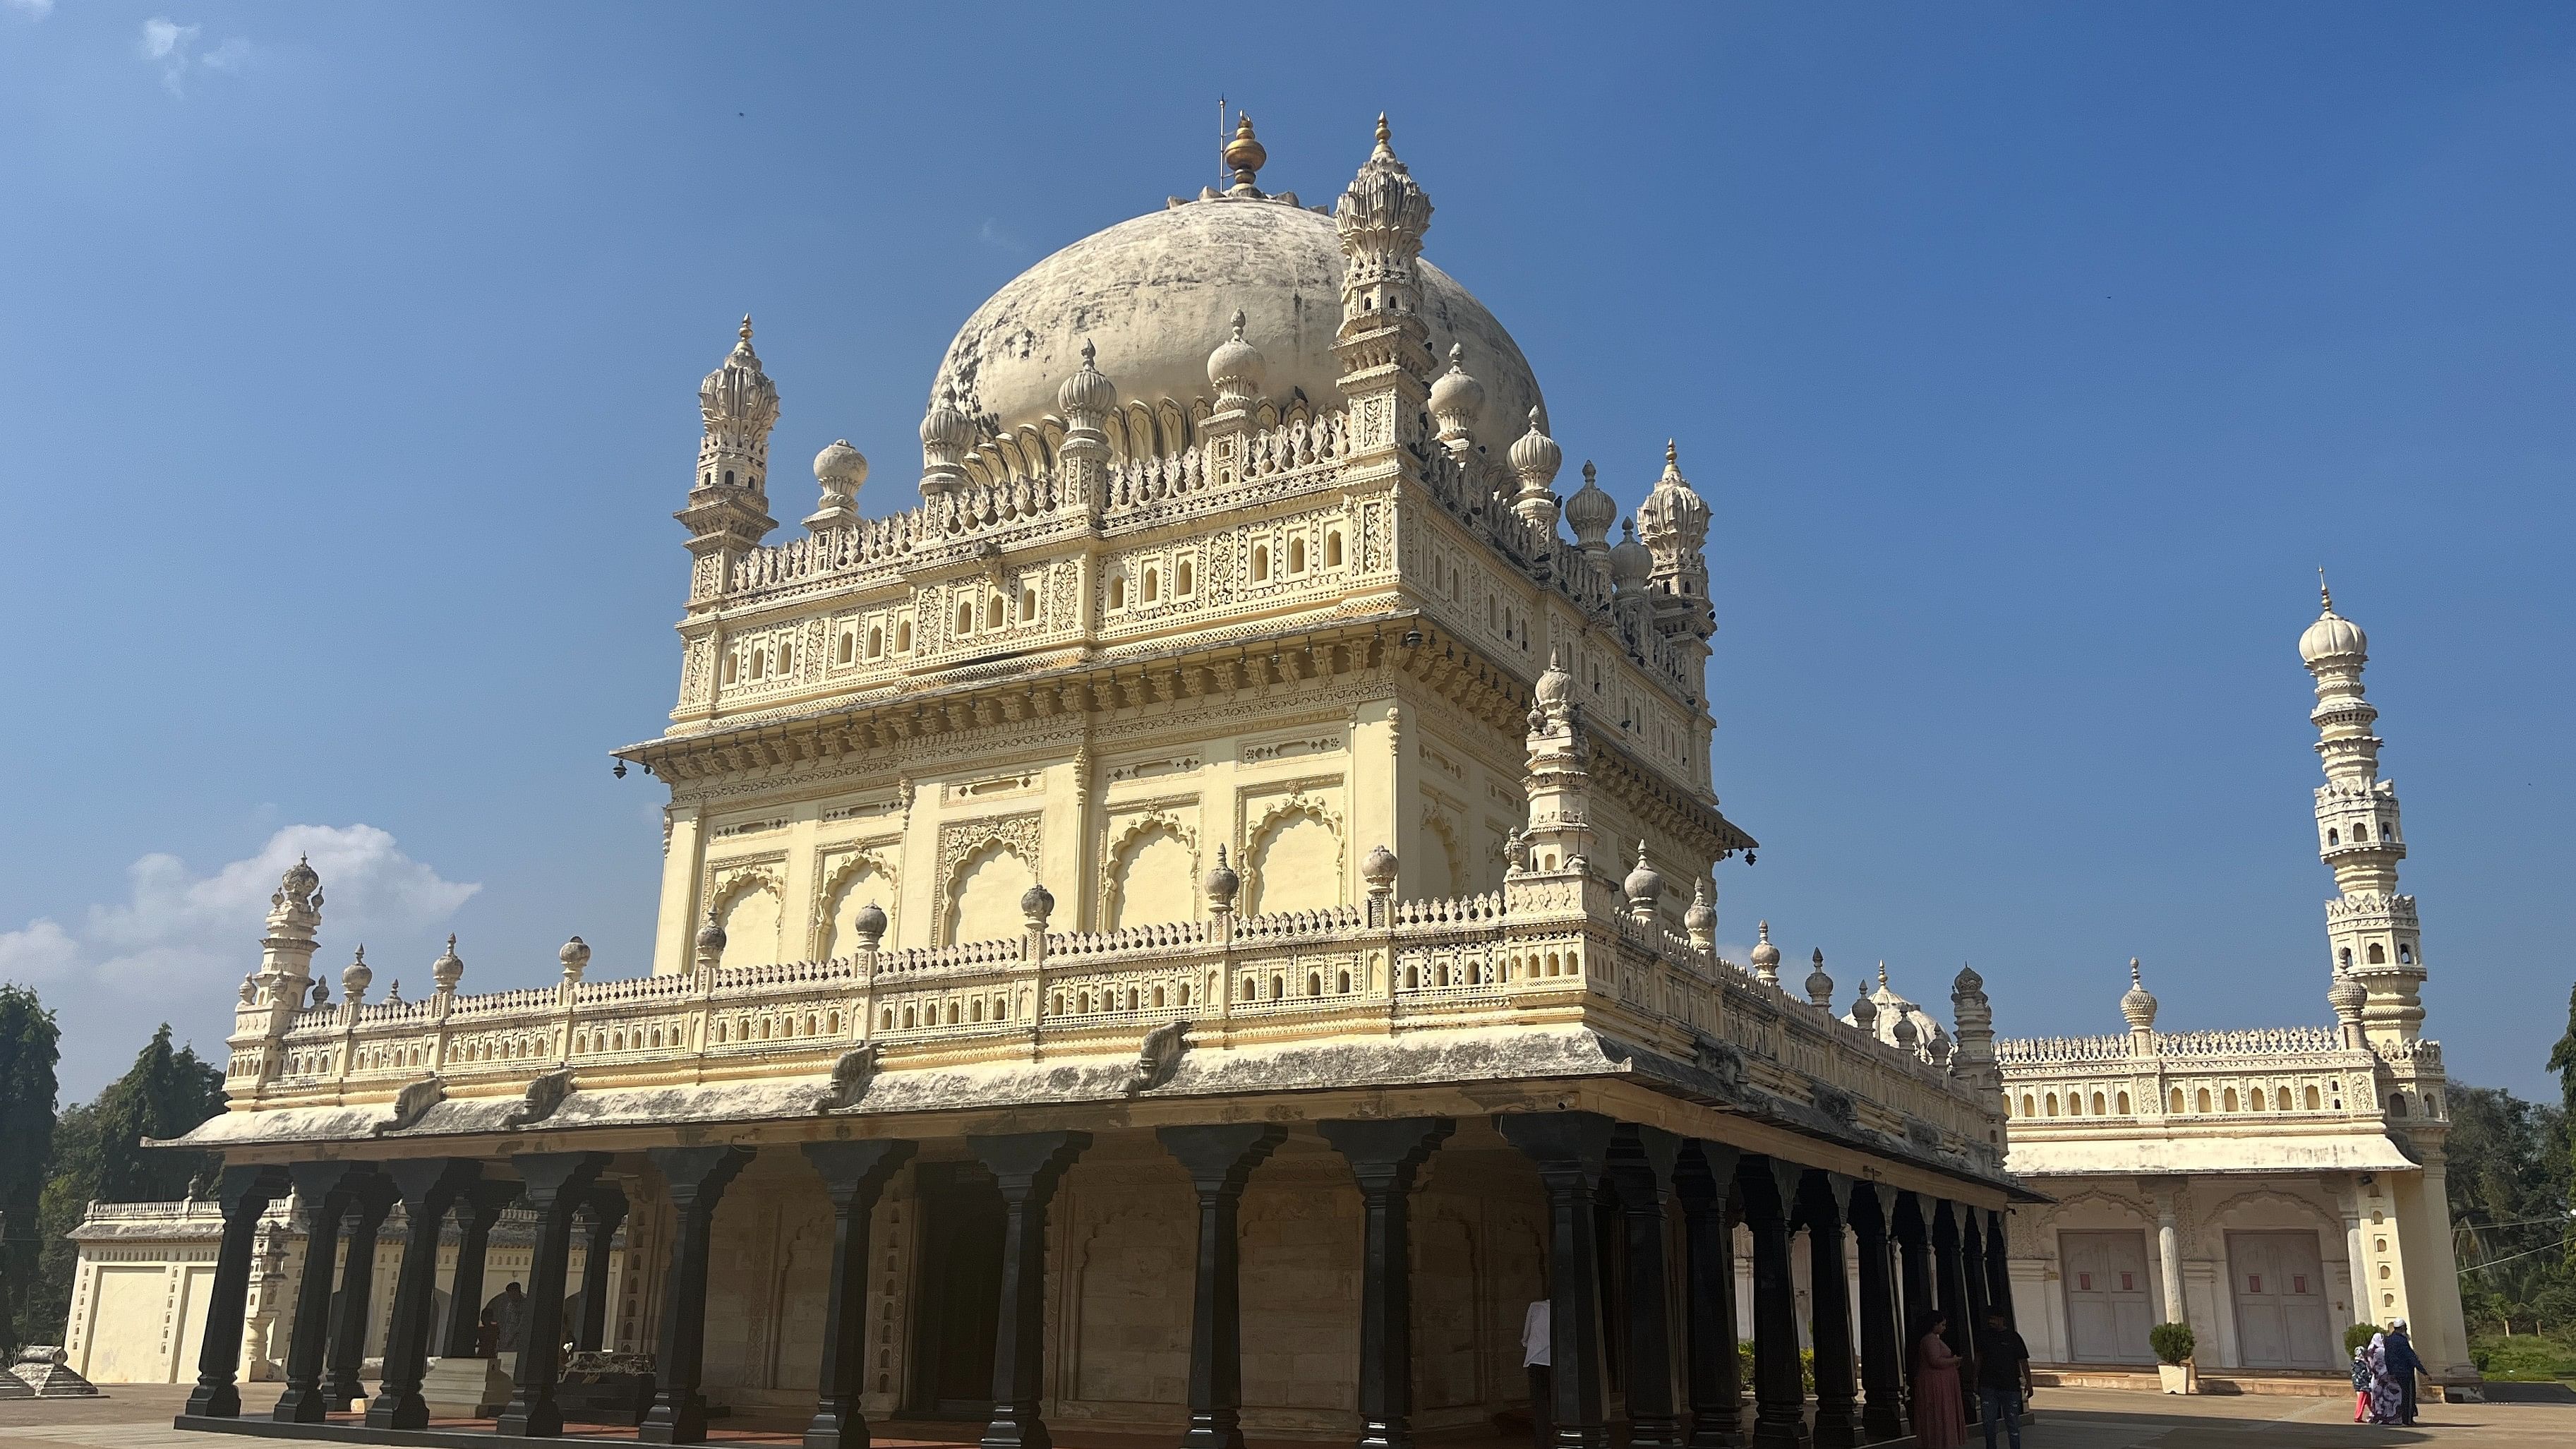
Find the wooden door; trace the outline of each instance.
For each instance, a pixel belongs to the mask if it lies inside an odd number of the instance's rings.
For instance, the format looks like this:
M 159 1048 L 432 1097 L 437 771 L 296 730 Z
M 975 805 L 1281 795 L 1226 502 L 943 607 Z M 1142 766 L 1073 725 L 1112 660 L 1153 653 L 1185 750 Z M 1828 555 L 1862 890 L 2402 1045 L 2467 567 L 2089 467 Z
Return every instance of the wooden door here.
M 2153 1321 L 2147 1284 L 2145 1238 L 2143 1231 L 2061 1231 L 2060 1242 L 2072 1361 L 2102 1363 L 2150 1363 L 2155 1361 L 2148 1334 Z
M 912 1401 L 914 1412 L 934 1418 L 972 1421 L 988 1419 L 992 1410 L 993 1358 L 998 1325 L 1005 1210 L 996 1184 L 976 1163 L 933 1163 L 920 1166 L 923 1242 L 917 1307 Z
M 2320 1249 L 2315 1233 L 2306 1231 L 2228 1233 L 2228 1255 L 2242 1366 L 2251 1369 L 2329 1369 L 2338 1366 L 2326 1304 Z

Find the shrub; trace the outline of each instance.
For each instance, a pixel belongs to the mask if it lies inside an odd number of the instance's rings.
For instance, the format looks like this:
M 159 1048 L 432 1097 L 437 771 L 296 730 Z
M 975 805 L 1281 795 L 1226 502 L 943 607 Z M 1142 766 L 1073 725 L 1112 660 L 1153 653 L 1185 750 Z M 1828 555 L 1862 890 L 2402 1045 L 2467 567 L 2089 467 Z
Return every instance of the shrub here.
M 2151 1346 L 2160 1364 L 2180 1364 L 2192 1358 L 2196 1345 L 2196 1335 L 2187 1324 L 2175 1322 L 2154 1325 L 2149 1333 Z
M 2344 1346 L 2347 1357 L 2364 1346 L 2381 1331 L 2375 1323 L 2361 1322 L 2350 1325 L 2343 1333 Z
M 1738 1344 L 1740 1383 L 1749 1392 L 1755 1384 L 1755 1350 L 1751 1341 L 1740 1339 Z M 1800 1350 L 1802 1385 L 1805 1392 L 1813 1394 L 1815 1387 L 1813 1350 Z

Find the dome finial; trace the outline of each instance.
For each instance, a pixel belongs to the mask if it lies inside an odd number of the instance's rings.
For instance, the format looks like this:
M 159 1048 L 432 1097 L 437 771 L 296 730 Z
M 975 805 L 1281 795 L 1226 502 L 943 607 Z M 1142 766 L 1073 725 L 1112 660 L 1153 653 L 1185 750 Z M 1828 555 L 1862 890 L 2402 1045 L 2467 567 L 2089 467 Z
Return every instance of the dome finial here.
M 2133 1032 L 2152 1031 L 2159 1010 L 2157 999 L 2143 987 L 2139 958 L 2132 957 L 2130 963 L 2132 985 L 2120 1000 L 2120 1010 Z
M 1245 311 L 1238 307 L 1233 313 L 1231 319 L 1231 325 L 1233 340 L 1240 341 L 1244 340 L 1244 331 L 1247 319 Z
M 1266 150 L 1256 138 L 1252 121 L 1247 112 L 1239 114 L 1235 135 L 1223 149 L 1222 160 L 1232 170 L 1236 190 L 1253 192 L 1257 171 L 1266 161 Z
M 2330 589 L 2327 582 L 2326 570 L 2320 565 L 2317 570 L 2320 583 L 2321 607 L 2325 612 L 2332 612 L 2332 601 Z
M 753 333 L 752 317 L 746 312 L 741 322 L 738 335 L 740 341 L 747 344 L 751 341 Z
M 1674 439 L 1668 438 L 1667 447 L 1667 470 L 1677 469 L 1677 445 Z
M 1386 114 L 1382 111 L 1377 119 L 1374 134 L 1376 152 L 1392 157 L 1390 131 Z
M 1096 349 L 1092 340 L 1086 336 L 1081 349 L 1081 357 L 1086 367 L 1094 366 L 1096 355 Z

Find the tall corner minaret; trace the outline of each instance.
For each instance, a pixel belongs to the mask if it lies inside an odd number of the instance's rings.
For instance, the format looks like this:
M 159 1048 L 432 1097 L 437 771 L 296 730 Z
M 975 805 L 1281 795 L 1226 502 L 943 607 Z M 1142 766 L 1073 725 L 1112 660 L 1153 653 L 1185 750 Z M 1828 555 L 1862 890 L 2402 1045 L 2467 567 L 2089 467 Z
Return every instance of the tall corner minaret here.
M 696 472 L 685 508 L 673 515 L 690 530 L 689 548 L 695 561 L 691 594 L 694 600 L 722 592 L 725 572 L 732 559 L 757 547 L 776 524 L 769 514 L 765 486 L 770 431 L 779 417 L 779 395 L 752 348 L 751 318 L 744 316 L 734 349 L 703 381 L 699 390 L 703 427 Z
M 2398 892 L 2398 864 L 2406 855 L 2395 786 L 2377 775 L 2381 739 L 2371 732 L 2378 711 L 2367 702 L 2361 676 L 2367 662 L 2367 638 L 2361 628 L 2335 613 L 2321 574 L 2322 614 L 2299 639 L 2300 657 L 2315 680 L 2317 704 L 2311 715 L 2327 781 L 2314 792 L 2320 857 L 2333 870 L 2340 895 L 2326 906 L 2332 962 L 2338 978 L 2347 973 L 2363 987 L 2362 1032 L 2371 1046 L 2385 1048 L 2417 1039 L 2423 1016 L 2419 990 L 2426 977 L 2415 900 Z
M 1358 452 L 1389 452 L 1416 440 L 1428 403 L 1433 360 L 1422 305 L 1419 259 L 1433 208 L 1424 191 L 1394 153 L 1384 115 L 1377 122 L 1374 150 L 1335 204 L 1334 223 L 1345 262 L 1341 320 L 1333 347 L 1343 369 L 1339 386 L 1349 410 Z

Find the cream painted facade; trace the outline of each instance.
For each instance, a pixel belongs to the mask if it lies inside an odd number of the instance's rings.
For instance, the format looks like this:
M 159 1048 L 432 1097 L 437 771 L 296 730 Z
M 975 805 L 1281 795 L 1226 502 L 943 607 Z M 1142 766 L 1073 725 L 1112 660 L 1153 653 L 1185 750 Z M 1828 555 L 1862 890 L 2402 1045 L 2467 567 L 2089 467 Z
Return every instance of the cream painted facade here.
M 2457 1396 L 2477 1392 L 2459 1301 L 2445 1180 L 2446 1081 L 2438 1042 L 2421 1037 L 2424 961 L 2415 899 L 2396 890 L 2405 845 L 2394 784 L 2377 776 L 2378 740 L 2361 682 L 2367 639 L 2328 599 L 2299 644 L 2319 699 L 2313 715 L 2328 781 L 2316 791 L 2318 845 L 2340 891 L 2326 906 L 2332 1026 L 2179 1033 L 2156 1032 L 2157 1003 L 2132 960 L 2123 1035 L 2000 1042 L 2015 1172 L 2056 1201 L 2022 1213 L 2010 1267 L 2021 1326 L 2036 1355 L 2074 1374 L 2154 1363 L 2144 1332 L 2153 1322 L 2189 1321 L 2203 1372 L 2339 1373 L 2347 1324 L 2405 1319 L 2430 1373 Z
M 209 1201 L 92 1203 L 71 1236 L 79 1245 L 65 1347 L 70 1367 L 94 1383 L 189 1383 L 196 1379 L 210 1288 L 224 1223 L 219 1204 Z M 243 1324 L 239 1373 L 244 1382 L 272 1382 L 282 1377 L 291 1304 L 304 1271 L 305 1242 L 285 1201 L 264 1212 L 255 1231 L 254 1269 Z M 533 1230 L 525 1214 L 504 1214 L 487 1249 L 488 1296 L 509 1282 L 524 1280 L 531 1265 Z M 611 1345 L 633 1342 L 640 1334 L 623 1238 L 609 1252 L 613 1310 L 606 1336 Z M 381 1233 L 371 1272 L 373 1303 L 390 1303 L 404 1228 L 398 1216 Z M 451 1231 L 440 1246 L 435 1319 L 444 1332 L 459 1242 Z M 382 1354 L 387 1325 L 378 1317 L 367 1325 L 363 1354 L 372 1359 Z M 587 1270 L 587 1247 L 577 1243 L 571 1254 L 570 1279 L 579 1284 Z
M 471 994 L 453 941 L 423 999 L 371 1001 L 372 965 L 321 978 L 322 882 L 302 864 L 282 879 L 230 1042 L 229 1111 L 185 1140 L 224 1154 L 225 1244 L 246 1265 L 261 1205 L 292 1193 L 296 1223 L 328 1238 L 343 1203 L 399 1196 L 434 1215 L 497 1188 L 562 1235 L 585 1193 L 614 1191 L 630 1215 L 616 1346 L 654 1355 L 651 1433 L 687 1443 L 713 1405 L 776 1426 L 899 1413 L 989 1419 L 991 1437 L 1039 1443 L 1043 1424 L 1388 1439 L 1527 1409 L 1518 1326 L 1535 1296 L 1556 1304 L 1563 1424 L 1735 1422 L 1735 1312 L 1671 1321 L 1668 1306 L 1727 1299 L 1743 1252 L 1765 1423 L 1898 1423 L 1897 1303 L 1970 1305 L 2001 1291 L 2004 1120 L 1983 988 L 1956 984 L 1956 1032 L 1887 1039 L 1716 955 L 1717 867 L 1755 842 L 1719 810 L 1706 688 L 1709 511 L 1668 444 L 1628 526 L 1590 469 L 1566 497 L 1537 379 L 1499 320 L 1420 253 L 1433 208 L 1380 125 L 1370 155 L 1329 211 L 1261 190 L 1249 123 L 1230 146 L 1237 183 L 1124 222 L 1042 261 L 973 313 L 935 372 L 922 429 L 918 502 L 863 516 L 868 461 L 846 442 L 822 450 L 802 535 L 773 542 L 768 444 L 781 404 L 749 326 L 697 393 L 705 429 L 680 513 L 691 561 L 674 709 L 661 736 L 615 752 L 670 791 L 654 958 L 602 973 L 576 936 L 551 987 Z M 379 1427 L 417 1428 L 423 1294 L 396 1291 Z M 1790 1237 L 1860 1245 L 1858 1286 L 1796 1298 Z M 558 1366 L 533 1337 L 501 1433 L 552 1423 Z M 339 1369 L 307 1333 L 278 1415 L 318 1423 Z M 1858 1376 L 1799 1403 L 1799 1341 L 1839 1342 Z M 211 1326 L 192 1417 L 231 1418 L 233 1358 Z M 305 1279 L 289 1316 L 319 1333 L 327 1280 Z M 1851 1257 L 1802 1253 L 1808 1282 L 1850 1274 Z M 566 1273 L 541 1250 L 532 1293 Z

